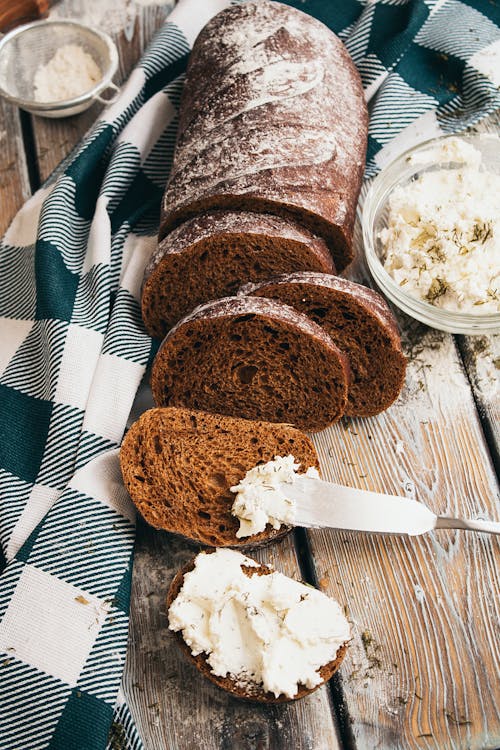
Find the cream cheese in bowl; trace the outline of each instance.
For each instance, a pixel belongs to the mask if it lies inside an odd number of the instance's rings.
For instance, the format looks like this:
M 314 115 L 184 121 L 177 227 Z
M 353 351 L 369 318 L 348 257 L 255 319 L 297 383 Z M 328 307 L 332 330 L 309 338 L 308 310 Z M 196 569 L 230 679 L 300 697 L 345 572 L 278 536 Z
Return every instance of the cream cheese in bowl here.
M 481 333 L 500 329 L 500 162 L 500 139 L 495 135 L 459 138 L 450 137 L 425 144 L 404 155 L 394 162 L 376 178 L 366 199 L 363 216 L 364 241 L 368 263 L 376 281 L 390 299 L 406 312 L 429 325 L 452 332 Z
M 389 213 L 387 226 L 379 232 L 385 254 L 384 267 L 400 286 L 405 286 L 408 293 L 446 309 L 462 312 L 472 312 L 480 305 L 483 312 L 500 312 L 500 175 L 483 170 L 481 151 L 457 138 L 430 150 L 439 161 L 449 158 L 464 165 L 458 169 L 443 168 L 423 173 L 406 185 L 396 187 L 389 197 Z M 410 158 L 410 163 L 419 163 L 424 155 L 420 154 L 417 159 Z

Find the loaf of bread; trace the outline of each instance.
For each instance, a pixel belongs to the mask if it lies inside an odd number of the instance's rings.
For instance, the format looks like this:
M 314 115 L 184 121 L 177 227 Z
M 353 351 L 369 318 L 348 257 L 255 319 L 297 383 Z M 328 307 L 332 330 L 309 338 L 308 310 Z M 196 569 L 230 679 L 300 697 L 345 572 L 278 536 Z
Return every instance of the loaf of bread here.
M 293 455 L 301 465 L 300 471 L 304 472 L 310 467 L 319 468 L 318 459 L 313 445 L 307 436 L 288 425 L 252 421 L 179 408 L 154 408 L 143 413 L 126 434 L 120 452 L 120 461 L 124 483 L 136 507 L 146 521 L 156 528 L 166 530 L 207 546 L 249 546 L 249 540 L 236 538 L 239 522 L 231 513 L 234 497 L 229 488 L 236 485 L 251 468 L 280 456 Z M 275 531 L 269 525 L 265 531 L 252 536 L 251 546 L 255 546 L 284 535 L 290 530 L 286 525 Z
M 264 212 L 292 218 L 327 242 L 339 272 L 352 260 L 352 236 L 355 212 L 364 166 L 367 136 L 367 112 L 359 75 L 346 49 L 338 37 L 319 21 L 296 9 L 280 3 L 262 0 L 240 4 L 222 11 L 207 24 L 198 37 L 191 53 L 180 111 L 179 131 L 170 180 L 164 197 L 160 229 L 161 238 L 186 219 L 213 209 L 225 209 Z
M 200 306 L 178 323 L 166 336 L 154 360 L 151 381 L 156 406 L 174 405 L 252 419 L 260 419 L 272 422 L 287 422 L 307 431 L 320 430 L 337 420 L 343 415 L 347 401 L 347 390 L 350 374 L 348 360 L 322 328 L 307 317 L 282 303 L 262 297 L 227 297 Z
M 153 337 L 162 338 L 174 324 L 201 303 L 233 294 L 245 282 L 268 278 L 286 272 L 305 270 L 335 273 L 333 261 L 324 241 L 302 228 L 295 222 L 271 215 L 232 211 L 213 211 L 190 219 L 175 229 L 160 242 L 145 271 L 142 293 L 142 315 L 147 330 Z
M 241 680 L 236 677 L 215 675 L 207 661 L 206 656 L 203 652 L 194 657 L 190 648 L 185 641 L 181 632 L 174 632 L 174 637 L 178 646 L 188 659 L 193 663 L 203 676 L 207 678 L 220 688 L 232 694 L 239 699 L 263 703 L 276 704 L 300 699 L 313 692 L 332 677 L 339 668 L 345 655 L 347 648 L 346 643 L 338 649 L 336 658 L 320 668 L 319 672 L 322 682 L 312 688 L 308 688 L 301 684 L 294 698 L 290 698 L 282 694 L 276 697 L 274 693 L 265 691 L 263 687 L 249 681 L 243 684 Z M 180 570 L 173 578 L 167 596 L 166 607 L 167 611 L 180 593 L 184 580 L 184 576 L 194 568 L 194 558 Z M 269 575 L 274 571 L 266 565 L 259 565 L 259 567 L 253 568 L 244 567 L 245 575 Z
M 348 354 L 352 377 L 349 387 L 345 414 L 349 416 L 370 416 L 378 414 L 390 406 L 400 393 L 405 381 L 406 360 L 401 350 L 401 341 L 396 321 L 384 299 L 379 294 L 364 286 L 329 274 L 304 272 L 279 276 L 274 280 L 244 285 L 240 293 L 273 298 L 291 306 L 310 317 L 324 329 L 341 350 Z

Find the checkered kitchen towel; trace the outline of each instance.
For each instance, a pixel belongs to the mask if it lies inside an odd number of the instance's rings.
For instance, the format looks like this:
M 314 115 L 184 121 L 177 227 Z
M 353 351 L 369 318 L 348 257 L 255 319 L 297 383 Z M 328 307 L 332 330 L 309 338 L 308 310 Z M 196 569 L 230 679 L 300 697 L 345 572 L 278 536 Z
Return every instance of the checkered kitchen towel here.
M 139 292 L 143 268 L 154 243 L 160 203 L 173 151 L 182 75 L 193 40 L 201 27 L 227 0 L 181 0 L 126 84 L 118 100 L 110 106 L 77 149 L 16 216 L 0 246 L 0 541 L 6 563 L 0 578 L 0 750 L 99 750 L 142 746 L 119 691 L 126 650 L 134 521 L 130 504 L 121 482 L 117 452 L 134 396 L 151 356 L 152 346 L 140 320 Z M 362 75 L 371 111 L 368 175 L 372 174 L 391 156 L 419 140 L 463 128 L 499 106 L 499 50 L 498 8 L 489 0 L 410 1 L 298 0 L 294 4 L 324 21 L 344 39 Z

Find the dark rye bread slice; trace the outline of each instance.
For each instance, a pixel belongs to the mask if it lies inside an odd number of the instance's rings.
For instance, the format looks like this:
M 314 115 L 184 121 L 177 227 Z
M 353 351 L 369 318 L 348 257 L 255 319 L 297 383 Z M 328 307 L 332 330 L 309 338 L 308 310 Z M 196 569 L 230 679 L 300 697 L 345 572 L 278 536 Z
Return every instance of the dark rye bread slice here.
M 272 298 L 292 306 L 321 325 L 340 349 L 348 354 L 352 374 L 345 413 L 349 416 L 370 416 L 378 414 L 389 407 L 400 393 L 405 381 L 406 361 L 401 349 L 401 341 L 396 321 L 384 299 L 374 291 L 356 283 L 331 275 L 304 272 L 280 276 L 271 280 L 242 287 L 241 293 Z
M 190 57 L 181 104 L 178 136 L 171 174 L 164 199 L 160 224 L 160 238 L 187 218 L 215 208 L 265 212 L 295 219 L 315 234 L 324 238 L 333 255 L 336 267 L 340 272 L 352 259 L 352 236 L 356 206 L 364 168 L 367 137 L 367 110 L 359 74 L 345 47 L 336 35 L 318 20 L 285 4 L 260 0 L 225 9 L 207 24 L 196 40 Z
M 124 483 L 136 507 L 146 521 L 156 528 L 166 530 L 207 546 L 255 546 L 282 536 L 290 530 L 286 525 L 275 531 L 269 525 L 264 532 L 242 539 L 235 537 L 240 523 L 230 513 L 235 496 L 229 489 L 241 480 L 249 469 L 280 456 L 293 455 L 301 465 L 300 471 L 304 472 L 310 467 L 319 468 L 318 459 L 313 445 L 307 436 L 288 425 L 252 421 L 179 408 L 153 408 L 145 413 L 131 427 L 124 438 L 120 452 L 120 461 Z
M 335 267 L 325 242 L 294 222 L 271 215 L 232 211 L 214 211 L 193 218 L 177 227 L 160 242 L 146 268 L 142 290 L 142 315 L 147 330 L 153 337 L 162 338 L 174 324 L 201 303 L 233 294 L 245 282 L 269 278 L 280 273 L 305 270 L 335 273 Z
M 300 684 L 297 694 L 292 698 L 282 694 L 277 697 L 271 692 L 265 691 L 261 685 L 249 682 L 243 683 L 229 676 L 223 677 L 214 675 L 204 653 L 193 656 L 189 647 L 184 640 L 181 632 L 174 632 L 173 636 L 180 649 L 202 674 L 220 688 L 240 699 L 262 703 L 278 704 L 300 699 L 313 692 L 330 679 L 340 667 L 347 649 L 347 644 L 342 645 L 337 652 L 336 658 L 320 668 L 319 672 L 322 682 L 312 688 L 308 688 Z M 169 589 L 166 602 L 167 612 L 182 588 L 184 576 L 194 568 L 194 558 L 174 576 Z M 273 572 L 272 568 L 261 564 L 256 568 L 242 565 L 242 569 L 247 576 L 257 575 L 267 575 Z
M 175 405 L 246 418 L 289 423 L 307 431 L 320 430 L 339 419 L 343 415 L 347 401 L 347 388 L 350 376 L 348 360 L 321 327 L 292 308 L 270 299 L 244 296 L 226 298 L 202 305 L 179 322 L 164 339 L 153 363 L 151 382 L 155 404 L 159 406 Z

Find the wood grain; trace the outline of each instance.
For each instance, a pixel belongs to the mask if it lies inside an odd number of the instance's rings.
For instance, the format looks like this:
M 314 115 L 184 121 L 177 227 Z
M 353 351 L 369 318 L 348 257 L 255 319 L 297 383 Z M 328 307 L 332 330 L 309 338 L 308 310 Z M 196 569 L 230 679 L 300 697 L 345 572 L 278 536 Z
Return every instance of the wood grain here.
M 346 658 L 342 687 L 357 750 L 409 750 L 415 748 L 430 750 L 484 750 L 500 746 L 498 621 L 500 616 L 499 559 L 499 538 L 460 532 L 440 532 L 419 538 L 374 537 L 323 530 L 308 533 L 316 576 L 327 592 L 348 605 L 355 636 Z M 406 387 L 397 403 L 384 414 L 372 419 L 347 420 L 313 437 L 327 478 L 347 485 L 418 498 L 438 513 L 498 519 L 498 486 L 466 374 L 453 336 L 429 329 L 400 314 L 405 352 L 409 359 Z
M 4 100 L 0 98 L 0 230 L 1 235 L 6 230 L 18 209 L 29 198 L 31 193 L 25 152 L 23 144 L 19 110 Z
M 190 750 L 194 748 L 218 748 L 244 750 L 340 750 L 327 687 L 323 687 L 300 701 L 279 706 L 266 706 L 239 701 L 207 681 L 182 654 L 169 631 L 164 601 L 171 579 L 177 570 L 196 553 L 196 549 L 166 533 L 156 532 L 141 525 L 136 548 L 133 581 L 130 643 L 125 676 L 125 690 L 146 749 L 171 748 Z M 292 536 L 279 543 L 262 550 L 252 556 L 264 562 L 269 562 L 287 575 L 300 579 L 300 575 Z

